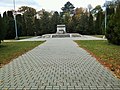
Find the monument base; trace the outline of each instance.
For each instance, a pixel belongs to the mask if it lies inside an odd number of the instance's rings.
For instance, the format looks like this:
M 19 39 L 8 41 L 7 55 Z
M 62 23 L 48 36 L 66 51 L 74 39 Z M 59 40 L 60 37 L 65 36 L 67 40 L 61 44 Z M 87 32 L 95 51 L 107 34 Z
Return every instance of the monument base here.
M 54 34 L 53 33 L 52 38 L 61 38 L 70 37 L 70 34 Z
M 66 33 L 64 34 L 48 34 L 42 35 L 42 38 L 68 38 L 77 37 L 81 37 L 83 35 L 76 33 Z

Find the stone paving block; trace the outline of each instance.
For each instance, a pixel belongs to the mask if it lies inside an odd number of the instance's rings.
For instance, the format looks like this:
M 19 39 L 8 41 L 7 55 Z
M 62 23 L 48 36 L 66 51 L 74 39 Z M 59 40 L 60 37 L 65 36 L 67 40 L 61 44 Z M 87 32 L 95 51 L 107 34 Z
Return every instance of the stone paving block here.
M 35 87 L 31 87 L 33 88 L 30 88 L 30 90 L 37 90 L 39 89 Z
M 68 90 L 75 90 L 75 87 L 73 86 L 68 86 Z
M 85 90 L 90 90 L 90 87 L 88 86 L 82 86 L 82 89 Z
M 98 90 L 105 90 L 105 87 L 103 86 L 97 86 Z
M 52 90 L 53 86 L 46 86 L 46 90 Z
M 12 87 L 10 87 L 9 90 L 15 90 L 16 88 L 16 86 Z
M 63 85 L 58 83 L 58 85 L 56 82 L 52 82 L 48 84 L 51 86 L 61 85 Z
M 36 86 L 36 83 L 29 83 L 29 86 Z
M 51 85 L 49 84 L 51 83 L 45 83 L 42 85 L 47 86 Z
M 67 86 L 62 86 L 61 85 L 60 90 L 67 90 L 68 89 Z
M 89 86 L 91 90 L 97 90 L 97 86 Z
M 65 83 L 62 85 L 66 86 L 70 86 L 70 83 Z
M 53 90 L 60 90 L 60 86 L 53 86 Z
M 24 90 L 31 90 L 31 88 L 27 87 L 25 88 L 22 89 Z
M 4 87 L 0 86 L 0 90 Z
M 46 88 L 46 86 L 39 86 L 38 90 L 45 90 Z
M 25 86 L 19 86 L 15 88 L 18 90 L 20 89 L 20 90 L 24 89 Z
M 106 90 L 112 90 L 113 89 L 112 86 L 104 86 Z
M 62 86 L 65 84 L 62 82 L 60 83 L 59 81 L 57 84 L 53 84 L 53 85 Z M 52 84 L 51 83 L 51 85 L 52 85 Z
M 0 90 L 8 90 L 10 88 L 3 88 Z
M 117 85 L 111 87 L 115 90 L 120 90 L 120 84 L 119 86 Z
M 75 90 L 83 90 L 82 86 L 75 86 Z
M 75 83 L 73 83 L 72 81 L 71 86 L 77 86 L 79 84 Z

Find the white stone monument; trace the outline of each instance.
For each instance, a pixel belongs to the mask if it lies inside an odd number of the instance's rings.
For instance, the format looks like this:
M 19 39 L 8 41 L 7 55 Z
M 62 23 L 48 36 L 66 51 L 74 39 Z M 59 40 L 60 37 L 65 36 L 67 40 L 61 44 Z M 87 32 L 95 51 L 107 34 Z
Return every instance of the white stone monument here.
M 65 34 L 66 32 L 66 26 L 64 25 L 57 25 L 57 32 L 55 33 L 60 34 Z

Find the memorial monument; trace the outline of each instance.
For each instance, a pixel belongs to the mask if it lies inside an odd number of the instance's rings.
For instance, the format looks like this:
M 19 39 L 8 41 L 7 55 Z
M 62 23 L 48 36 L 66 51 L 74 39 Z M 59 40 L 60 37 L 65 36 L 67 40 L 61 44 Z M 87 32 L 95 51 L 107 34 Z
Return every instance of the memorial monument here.
M 57 25 L 57 32 L 55 33 L 60 34 L 65 34 L 66 32 L 66 26 L 64 25 Z
M 52 34 L 48 34 L 42 35 L 42 38 L 66 38 L 77 37 L 81 37 L 81 35 L 77 33 L 67 33 L 66 30 L 66 26 L 64 25 L 57 25 L 57 27 L 56 25 L 57 29 L 56 33 Z

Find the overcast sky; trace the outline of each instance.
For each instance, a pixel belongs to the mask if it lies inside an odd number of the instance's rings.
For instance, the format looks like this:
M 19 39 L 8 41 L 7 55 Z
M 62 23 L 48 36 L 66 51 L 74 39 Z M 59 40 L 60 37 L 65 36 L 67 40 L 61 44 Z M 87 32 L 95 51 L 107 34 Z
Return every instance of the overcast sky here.
M 94 7 L 97 5 L 103 5 L 105 1 L 106 0 L 15 0 L 16 4 L 16 9 L 17 11 L 18 7 L 23 6 L 30 6 L 36 9 L 37 9 L 37 11 L 42 9 L 42 8 L 46 10 L 53 11 L 61 11 L 61 7 L 63 7 L 66 2 L 69 1 L 76 7 L 87 7 L 89 3 L 90 4 Z M 5 11 L 13 9 L 13 0 L 0 0 L 0 12 L 3 13 Z

